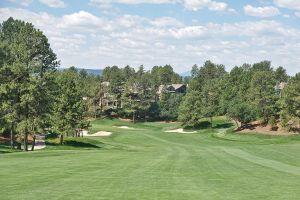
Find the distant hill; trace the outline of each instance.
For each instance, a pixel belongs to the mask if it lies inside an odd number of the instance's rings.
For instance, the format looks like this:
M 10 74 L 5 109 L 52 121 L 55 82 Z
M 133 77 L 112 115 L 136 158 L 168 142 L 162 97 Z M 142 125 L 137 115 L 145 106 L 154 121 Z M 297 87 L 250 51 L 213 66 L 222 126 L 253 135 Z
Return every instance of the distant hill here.
M 82 70 L 82 69 L 86 70 L 88 74 L 98 75 L 102 75 L 103 71 L 103 69 L 91 69 L 79 68 L 75 68 L 78 70 Z M 60 71 L 63 71 L 69 68 L 65 68 L 61 67 L 57 69 Z
M 185 72 L 184 72 L 179 75 L 183 77 L 191 76 L 191 72 L 189 71 Z
M 102 75 L 103 71 L 103 69 L 85 69 L 89 74 L 98 75 Z

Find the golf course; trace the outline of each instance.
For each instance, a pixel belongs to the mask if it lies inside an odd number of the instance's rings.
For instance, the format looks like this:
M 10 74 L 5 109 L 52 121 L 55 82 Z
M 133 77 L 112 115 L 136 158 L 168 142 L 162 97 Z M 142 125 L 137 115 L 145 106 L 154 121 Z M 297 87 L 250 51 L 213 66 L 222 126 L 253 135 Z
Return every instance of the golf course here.
M 31 152 L 15 152 L 11 153 L 4 147 L 0 148 L 0 199 L 6 200 L 65 199 L 170 199 L 231 199 L 268 199 L 272 200 L 281 199 L 299 199 L 300 195 L 300 140 L 299 136 L 270 136 L 232 133 L 233 124 L 222 117 L 216 117 L 212 129 L 203 122 L 203 126 L 196 130 L 186 130 L 182 133 L 173 131 L 181 128 L 179 123 L 146 122 L 142 123 L 132 123 L 114 119 L 99 119 L 91 123 L 90 133 L 101 131 L 112 132 L 111 136 L 101 137 L 66 138 L 64 146 L 58 145 L 58 139 L 47 139 L 45 149 Z

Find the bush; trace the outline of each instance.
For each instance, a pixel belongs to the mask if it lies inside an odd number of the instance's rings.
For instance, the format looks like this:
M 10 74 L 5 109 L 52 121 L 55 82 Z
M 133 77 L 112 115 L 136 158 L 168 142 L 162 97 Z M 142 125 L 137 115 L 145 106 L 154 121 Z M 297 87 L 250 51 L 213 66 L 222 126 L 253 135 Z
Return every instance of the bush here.
M 278 127 L 277 128 L 276 118 L 273 116 L 271 116 L 268 122 L 268 123 L 271 127 L 272 132 L 273 131 L 277 131 Z

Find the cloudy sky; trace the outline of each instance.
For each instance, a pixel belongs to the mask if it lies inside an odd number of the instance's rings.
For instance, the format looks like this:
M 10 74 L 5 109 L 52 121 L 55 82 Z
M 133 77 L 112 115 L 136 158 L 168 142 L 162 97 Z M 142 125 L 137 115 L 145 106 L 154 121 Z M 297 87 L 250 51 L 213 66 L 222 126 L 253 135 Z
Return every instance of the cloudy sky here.
M 38 28 L 42 30 L 49 39 L 51 46 L 61 61 L 61 66 L 67 67 L 72 66 L 97 69 L 113 65 L 138 67 L 142 64 L 148 69 L 155 65 L 171 64 L 177 72 L 188 72 L 193 64 L 202 65 L 205 60 L 210 60 L 217 63 L 224 64 L 228 70 L 237 65 L 257 62 L 263 60 L 271 60 L 274 67 L 284 66 L 290 75 L 300 71 L 300 0 L 151 0 L 18 0 L 0 0 L 0 21 L 6 20 L 9 16 L 31 22 Z

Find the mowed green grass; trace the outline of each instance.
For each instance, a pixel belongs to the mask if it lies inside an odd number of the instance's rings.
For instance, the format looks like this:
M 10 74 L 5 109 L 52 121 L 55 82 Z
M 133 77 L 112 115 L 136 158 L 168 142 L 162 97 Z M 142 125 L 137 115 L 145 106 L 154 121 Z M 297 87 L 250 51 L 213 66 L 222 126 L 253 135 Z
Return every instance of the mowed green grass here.
M 85 143 L 89 143 L 93 145 L 73 146 L 51 146 L 45 150 L 25 153 L 6 153 L 0 154 L 0 199 L 6 200 L 13 199 L 48 199 L 119 199 L 185 199 L 219 199 L 223 200 L 242 199 L 286 199 L 291 200 L 300 198 L 300 140 L 298 136 L 284 137 L 276 137 L 256 135 L 239 135 L 232 133 L 226 133 L 224 120 L 220 118 L 216 120 L 215 129 L 203 129 L 194 134 L 165 133 L 164 130 L 179 128 L 180 124 L 146 123 L 133 124 L 116 120 L 98 120 L 93 122 L 91 132 L 104 131 L 111 131 L 114 135 L 104 138 L 92 138 L 81 140 Z M 115 126 L 128 126 L 136 129 L 121 129 Z

